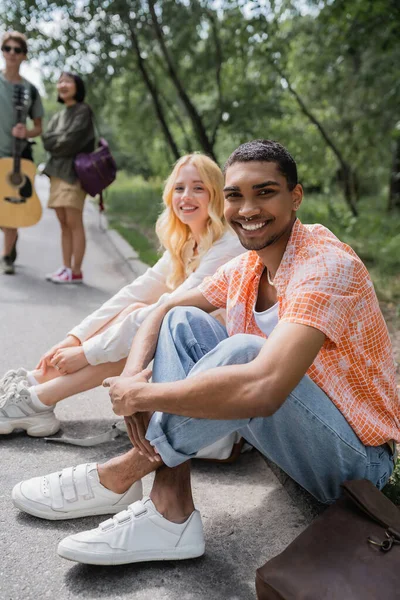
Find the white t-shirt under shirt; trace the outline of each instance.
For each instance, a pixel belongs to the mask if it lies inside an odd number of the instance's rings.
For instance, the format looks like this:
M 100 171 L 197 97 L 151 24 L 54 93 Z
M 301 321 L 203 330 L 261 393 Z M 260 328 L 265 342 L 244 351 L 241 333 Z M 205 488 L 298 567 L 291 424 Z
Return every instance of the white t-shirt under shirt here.
M 265 335 L 270 336 L 273 330 L 278 323 L 278 303 L 275 303 L 273 306 L 266 310 L 261 312 L 256 311 L 256 309 L 253 310 L 256 323 L 259 328 Z

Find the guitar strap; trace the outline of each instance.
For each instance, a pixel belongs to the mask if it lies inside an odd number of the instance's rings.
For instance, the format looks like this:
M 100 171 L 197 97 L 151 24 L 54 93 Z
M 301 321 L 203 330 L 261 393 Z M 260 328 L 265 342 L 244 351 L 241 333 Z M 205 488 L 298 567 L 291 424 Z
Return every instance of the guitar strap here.
M 33 120 L 33 108 L 38 96 L 38 91 L 36 87 L 32 84 L 30 82 L 30 92 L 31 104 L 28 113 L 29 117 Z

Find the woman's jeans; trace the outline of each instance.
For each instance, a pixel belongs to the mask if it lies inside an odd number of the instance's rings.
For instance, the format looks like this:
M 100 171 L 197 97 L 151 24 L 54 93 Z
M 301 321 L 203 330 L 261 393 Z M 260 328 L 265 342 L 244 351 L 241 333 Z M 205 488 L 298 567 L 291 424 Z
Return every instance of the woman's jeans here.
M 325 394 L 308 376 L 304 377 L 273 416 L 230 420 L 213 420 L 192 418 L 157 412 L 151 418 L 146 437 L 157 448 L 166 466 L 175 467 L 195 456 L 198 451 L 237 430 L 250 443 L 320 501 L 331 504 L 340 494 L 340 485 L 345 480 L 367 478 L 380 489 L 385 485 L 393 469 L 394 461 L 390 448 L 386 444 L 378 447 L 364 446 L 340 412 Z M 263 338 L 254 335 L 240 334 L 229 337 L 226 330 L 219 322 L 202 311 L 191 307 L 178 307 L 169 312 L 165 318 L 161 329 L 153 366 L 153 382 L 169 382 L 181 380 L 219 366 L 249 363 L 257 356 L 265 342 Z

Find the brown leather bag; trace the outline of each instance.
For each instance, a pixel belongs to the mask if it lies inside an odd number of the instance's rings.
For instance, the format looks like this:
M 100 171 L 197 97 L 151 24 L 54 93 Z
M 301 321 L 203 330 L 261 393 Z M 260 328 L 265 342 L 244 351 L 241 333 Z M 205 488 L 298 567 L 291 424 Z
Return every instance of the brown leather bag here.
M 319 517 L 280 554 L 257 570 L 256 587 L 258 600 L 377 600 L 381 598 L 400 598 L 400 510 L 368 480 L 356 480 L 343 483 L 344 494 Z

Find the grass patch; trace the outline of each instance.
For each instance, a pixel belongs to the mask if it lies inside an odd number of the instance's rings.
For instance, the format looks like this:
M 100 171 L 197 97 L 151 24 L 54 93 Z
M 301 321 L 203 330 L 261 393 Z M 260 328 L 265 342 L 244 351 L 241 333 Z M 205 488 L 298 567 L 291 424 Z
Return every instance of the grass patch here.
M 109 189 L 106 200 L 106 207 L 110 225 L 120 233 L 133 247 L 138 253 L 141 260 L 148 264 L 152 265 L 159 259 L 159 244 L 154 228 L 158 216 L 162 210 L 162 182 L 157 180 L 148 182 L 141 177 L 128 176 L 123 172 L 119 172 L 117 179 Z
M 152 242 L 144 235 L 141 232 L 117 222 L 113 223 L 110 219 L 110 225 L 121 234 L 136 251 L 143 262 L 152 266 L 156 263 L 160 256 L 154 247 Z

